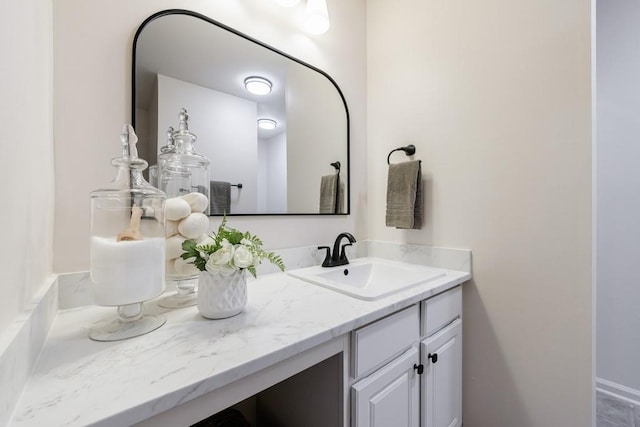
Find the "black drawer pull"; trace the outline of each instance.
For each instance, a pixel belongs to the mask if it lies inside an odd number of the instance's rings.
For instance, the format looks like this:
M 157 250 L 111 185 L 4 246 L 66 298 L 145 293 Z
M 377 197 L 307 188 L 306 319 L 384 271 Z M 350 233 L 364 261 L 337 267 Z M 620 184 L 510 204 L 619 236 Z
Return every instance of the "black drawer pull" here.
M 438 359 L 438 357 L 437 353 L 432 353 L 434 354 L 429 353 L 428 355 L 428 359 L 434 364 L 437 363 Z
M 416 370 L 419 376 L 420 375 L 423 373 L 424 369 L 424 365 L 420 364 L 421 365 L 414 364 L 414 370 Z

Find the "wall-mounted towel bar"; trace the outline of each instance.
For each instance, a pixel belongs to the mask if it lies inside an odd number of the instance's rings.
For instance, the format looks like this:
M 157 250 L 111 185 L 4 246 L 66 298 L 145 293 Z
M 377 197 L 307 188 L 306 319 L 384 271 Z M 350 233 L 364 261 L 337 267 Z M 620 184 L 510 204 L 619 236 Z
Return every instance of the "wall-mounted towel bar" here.
M 241 183 L 237 183 L 239 184 L 232 184 L 229 186 L 234 187 L 238 187 L 236 188 L 241 189 L 243 188 L 243 184 Z
M 387 163 L 390 164 L 390 157 L 393 152 L 400 151 L 404 151 L 407 156 L 409 156 L 415 154 L 416 150 L 416 149 L 415 145 L 411 144 L 406 146 L 397 148 L 389 152 L 387 159 Z

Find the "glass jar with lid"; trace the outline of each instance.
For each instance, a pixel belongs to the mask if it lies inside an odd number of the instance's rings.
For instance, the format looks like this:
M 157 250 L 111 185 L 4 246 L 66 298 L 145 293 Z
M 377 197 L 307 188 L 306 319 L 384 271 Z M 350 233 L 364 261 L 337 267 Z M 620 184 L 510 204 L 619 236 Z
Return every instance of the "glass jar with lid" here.
M 157 304 L 166 308 L 178 308 L 195 305 L 197 301 L 196 289 L 197 285 L 198 269 L 180 257 L 182 243 L 189 238 L 199 243 L 205 238 L 209 229 L 209 160 L 195 149 L 194 144 L 197 138 L 189 129 L 189 116 L 186 108 L 181 108 L 179 115 L 179 128 L 166 138 L 171 142 L 163 148 L 158 156 L 158 187 L 167 194 L 167 257 L 166 278 L 170 286 L 176 288 L 176 292 L 161 299 Z M 190 200 L 184 210 L 173 210 L 175 205 L 186 205 L 185 200 Z
M 125 125 L 121 136 L 122 156 L 112 160 L 112 164 L 117 170 L 115 178 L 109 185 L 91 192 L 91 230 L 90 253 L 91 292 L 95 305 L 118 307 L 118 317 L 95 327 L 90 332 L 90 338 L 99 341 L 114 341 L 144 334 L 160 327 L 167 320 L 161 315 L 143 315 L 143 303 L 161 294 L 165 288 L 165 221 L 164 216 L 165 194 L 148 183 L 141 174 L 148 166 L 147 162 L 138 158 L 136 146 L 137 138 L 131 126 Z
M 167 149 L 163 150 L 158 156 L 159 180 L 159 188 L 164 191 L 168 198 L 180 196 L 195 192 L 202 194 L 209 198 L 209 169 L 210 161 L 204 156 L 196 151 L 194 146 L 197 136 L 189 131 L 188 121 L 189 117 L 187 110 L 182 108 L 179 115 L 179 125 L 177 130 L 173 132 L 171 139 L 173 145 L 167 145 Z M 208 215 L 208 207 L 204 213 Z

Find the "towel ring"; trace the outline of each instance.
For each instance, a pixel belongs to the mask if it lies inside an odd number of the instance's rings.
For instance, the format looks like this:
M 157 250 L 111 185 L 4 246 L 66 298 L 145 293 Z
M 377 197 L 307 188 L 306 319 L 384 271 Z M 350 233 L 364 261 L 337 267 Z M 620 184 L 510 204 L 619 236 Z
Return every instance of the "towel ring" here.
M 416 149 L 415 145 L 411 144 L 406 146 L 397 148 L 389 152 L 387 159 L 387 164 L 390 165 L 390 157 L 393 152 L 400 151 L 404 151 L 407 156 L 409 156 L 415 154 L 416 150 Z

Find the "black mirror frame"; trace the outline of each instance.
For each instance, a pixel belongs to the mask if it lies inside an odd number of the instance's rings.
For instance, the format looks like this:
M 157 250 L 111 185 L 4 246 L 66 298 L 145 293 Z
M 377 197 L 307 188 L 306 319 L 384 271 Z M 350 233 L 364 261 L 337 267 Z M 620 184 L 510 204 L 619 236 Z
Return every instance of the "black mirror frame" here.
M 136 120 L 135 116 L 136 104 L 136 56 L 138 39 L 143 29 L 151 22 L 161 17 L 169 15 L 188 15 L 199 19 L 228 31 L 242 38 L 254 43 L 321 74 L 331 82 L 336 89 L 342 100 L 345 109 L 347 129 L 347 162 L 348 164 L 346 182 L 347 193 L 345 213 L 266 213 L 230 214 L 228 216 L 305 216 L 314 215 L 323 216 L 350 215 L 351 199 L 351 183 L 350 179 L 351 173 L 350 150 L 350 119 L 349 110 L 344 96 L 341 90 L 333 78 L 323 71 L 311 65 L 281 51 L 256 39 L 238 31 L 228 26 L 199 13 L 183 9 L 167 9 L 155 13 L 144 20 L 137 30 L 134 37 L 132 46 L 131 103 L 131 124 L 135 128 Z

